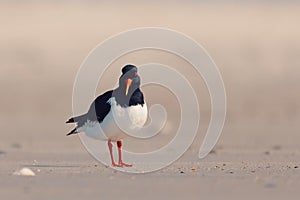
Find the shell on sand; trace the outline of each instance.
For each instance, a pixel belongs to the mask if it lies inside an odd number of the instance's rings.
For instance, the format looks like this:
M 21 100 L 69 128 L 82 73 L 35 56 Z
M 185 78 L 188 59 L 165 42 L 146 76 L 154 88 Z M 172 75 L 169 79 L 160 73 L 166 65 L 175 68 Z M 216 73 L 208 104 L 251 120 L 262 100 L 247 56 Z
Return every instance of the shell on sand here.
M 16 171 L 12 174 L 14 175 L 27 176 L 35 176 L 35 173 L 30 169 L 25 167 L 25 168 L 20 169 L 22 170 Z

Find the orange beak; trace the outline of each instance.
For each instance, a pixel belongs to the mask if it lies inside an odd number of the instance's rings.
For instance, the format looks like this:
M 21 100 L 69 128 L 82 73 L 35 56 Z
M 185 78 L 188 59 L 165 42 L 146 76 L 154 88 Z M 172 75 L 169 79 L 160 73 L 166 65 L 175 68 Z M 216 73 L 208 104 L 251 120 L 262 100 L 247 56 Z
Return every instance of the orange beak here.
M 128 93 L 130 87 L 132 83 L 132 79 L 128 78 L 126 81 L 126 95 L 127 97 Z

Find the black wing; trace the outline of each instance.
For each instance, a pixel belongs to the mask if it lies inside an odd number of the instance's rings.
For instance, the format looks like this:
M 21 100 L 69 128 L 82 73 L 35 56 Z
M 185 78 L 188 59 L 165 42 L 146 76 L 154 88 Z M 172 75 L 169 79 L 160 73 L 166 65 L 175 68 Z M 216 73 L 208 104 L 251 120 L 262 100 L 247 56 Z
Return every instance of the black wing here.
M 113 90 L 106 92 L 103 94 L 97 97 L 92 104 L 87 114 L 87 119 L 91 121 L 95 121 L 97 120 L 101 123 L 109 112 L 111 107 L 110 103 L 106 102 L 112 97 Z
M 107 101 L 112 97 L 113 90 L 109 91 L 108 91 L 101 95 L 96 98 L 91 105 L 88 112 L 85 114 L 75 117 L 69 119 L 66 123 L 77 123 L 77 127 L 79 127 L 83 125 L 87 120 L 93 121 L 97 121 L 102 122 L 108 113 L 109 113 L 111 106 Z

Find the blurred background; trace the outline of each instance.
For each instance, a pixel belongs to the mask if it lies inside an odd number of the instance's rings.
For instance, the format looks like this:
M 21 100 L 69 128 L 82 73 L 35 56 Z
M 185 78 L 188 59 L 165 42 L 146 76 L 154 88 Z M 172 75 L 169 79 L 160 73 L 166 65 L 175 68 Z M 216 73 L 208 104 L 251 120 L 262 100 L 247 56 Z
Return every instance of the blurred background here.
M 79 67 L 90 51 L 98 44 L 113 35 L 132 28 L 152 26 L 174 29 L 191 37 L 204 46 L 216 63 L 223 77 L 226 89 L 228 103 L 227 118 L 218 146 L 225 148 L 256 148 L 261 149 L 273 147 L 299 148 L 300 95 L 299 90 L 300 78 L 300 2 L 294 1 L 221 1 L 191 1 L 138 1 L 72 1 L 65 0 L 61 1 L 0 1 L 0 22 L 1 26 L 0 37 L 0 92 L 1 96 L 0 113 L 1 135 L 0 150 L 17 150 L 41 152 L 72 151 L 85 151 L 77 137 L 64 137 L 72 127 L 63 123 L 72 115 L 72 87 Z M 114 86 L 119 75 L 121 67 L 128 62 L 139 64 L 156 61 L 172 65 L 191 79 L 196 87 L 198 96 L 201 100 L 202 119 L 199 134 L 193 148 L 198 149 L 208 125 L 210 107 L 208 95 L 201 77 L 195 77 L 194 73 L 181 61 L 169 54 L 145 51 L 133 54 L 114 62 L 106 74 L 106 79 L 99 83 L 99 94 Z M 158 101 L 149 93 L 150 89 L 145 88 L 145 95 L 152 104 Z M 157 99 L 164 93 L 157 90 Z M 173 123 L 176 128 L 176 118 Z

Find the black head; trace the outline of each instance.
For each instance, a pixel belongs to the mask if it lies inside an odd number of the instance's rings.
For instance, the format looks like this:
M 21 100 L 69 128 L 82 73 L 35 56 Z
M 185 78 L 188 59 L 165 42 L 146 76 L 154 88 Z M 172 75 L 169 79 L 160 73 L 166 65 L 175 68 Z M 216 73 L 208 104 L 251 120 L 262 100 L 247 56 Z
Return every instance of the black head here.
M 137 73 L 137 67 L 133 65 L 127 65 L 122 68 L 122 74 L 120 78 L 119 79 L 119 85 L 120 89 L 124 92 L 124 95 L 128 96 L 132 95 L 133 92 L 140 87 L 140 78 Z
M 114 92 L 113 96 L 115 97 L 118 104 L 124 107 L 128 106 L 141 104 L 142 106 L 144 103 L 144 99 L 143 94 L 140 89 L 140 76 L 139 78 L 137 71 L 138 73 L 137 67 L 133 65 L 127 65 L 122 68 L 122 74 L 120 78 L 119 79 L 119 86 Z
M 133 65 L 129 64 L 125 66 L 122 68 L 122 73 L 123 75 L 130 71 L 133 72 L 137 72 L 137 67 Z

